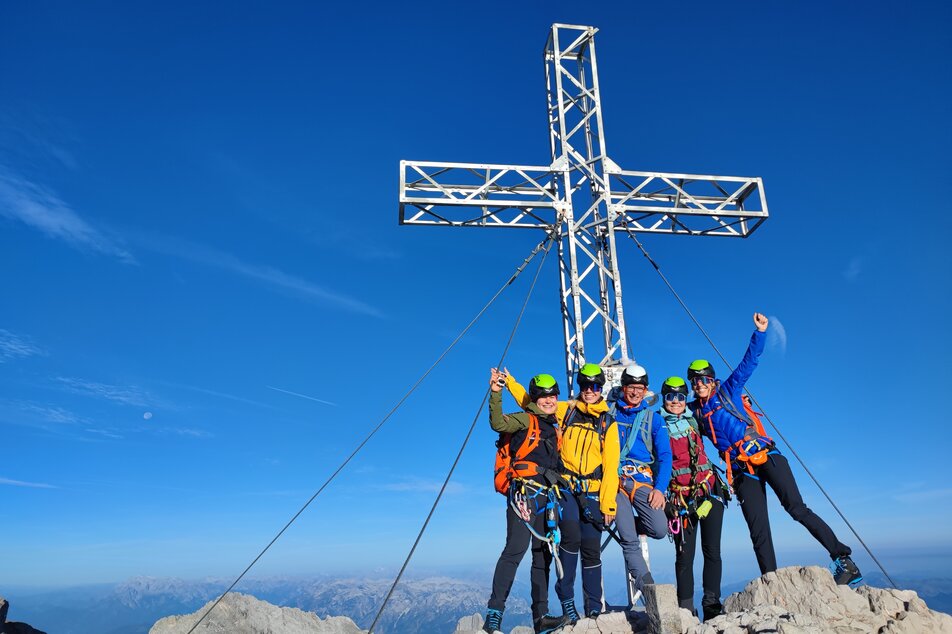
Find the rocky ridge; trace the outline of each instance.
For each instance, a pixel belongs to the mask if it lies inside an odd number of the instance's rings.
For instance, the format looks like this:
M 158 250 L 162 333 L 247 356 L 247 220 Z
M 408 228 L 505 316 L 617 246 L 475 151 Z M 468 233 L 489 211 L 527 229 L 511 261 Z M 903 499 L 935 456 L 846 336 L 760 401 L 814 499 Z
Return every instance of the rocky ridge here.
M 702 624 L 688 610 L 678 609 L 673 586 L 657 585 L 646 596 L 646 612 L 614 612 L 601 615 L 596 619 L 582 619 L 576 625 L 563 628 L 562 633 L 615 634 L 838 634 L 922 634 L 927 633 L 952 634 L 952 616 L 931 610 L 914 591 L 876 588 L 864 586 L 856 590 L 835 584 L 828 570 L 816 566 L 784 568 L 751 581 L 743 591 L 731 595 L 724 603 L 726 613 Z M 483 623 L 482 616 L 477 614 L 460 619 L 454 634 L 479 634 Z M 510 634 L 522 634 L 530 629 L 516 627 Z
M 249 634 L 358 634 L 363 632 L 350 618 L 337 616 L 320 619 L 317 615 L 294 608 L 282 608 L 246 595 L 232 592 L 227 594 L 217 607 L 202 623 L 201 632 L 228 634 L 238 633 Z M 165 617 L 154 624 L 148 634 L 186 634 L 214 602 L 210 602 L 191 615 Z

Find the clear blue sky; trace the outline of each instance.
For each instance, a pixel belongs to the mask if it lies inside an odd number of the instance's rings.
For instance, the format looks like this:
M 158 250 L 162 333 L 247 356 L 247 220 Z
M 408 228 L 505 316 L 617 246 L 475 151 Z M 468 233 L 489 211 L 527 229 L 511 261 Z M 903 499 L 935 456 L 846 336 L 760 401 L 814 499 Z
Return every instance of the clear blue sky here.
M 4 545 L 0 583 L 44 585 L 118 580 L 131 575 L 228 576 L 238 573 L 411 385 L 540 239 L 536 233 L 399 227 L 396 220 L 399 159 L 546 164 L 548 158 L 541 51 L 551 22 L 596 25 L 608 153 L 627 169 L 763 176 L 772 217 L 749 241 L 650 237 L 644 242 L 731 359 L 742 355 L 755 309 L 770 315 L 786 334 L 774 337 L 750 386 L 864 536 L 894 571 L 914 568 L 910 549 L 947 558 L 952 550 L 946 414 L 950 356 L 949 158 L 951 11 L 945 3 L 587 3 L 326 3 L 135 3 L 7 2 L 0 9 L 0 543 Z M 261 563 L 256 575 L 398 567 L 473 417 L 527 287 L 528 274 L 518 282 Z M 489 484 L 494 438 L 484 415 L 413 566 L 490 568 L 503 544 L 503 502 Z M 710 351 L 634 246 L 623 240 L 622 271 L 633 351 L 656 383 Z M 547 266 L 507 363 L 520 376 L 563 370 L 554 258 Z M 774 512 L 781 563 L 823 563 L 825 556 L 801 527 Z M 724 579 L 746 575 L 754 564 L 739 509 L 731 508 L 725 548 L 735 553 Z M 798 468 L 804 495 L 848 543 L 857 543 Z M 662 562 L 671 547 L 660 541 L 653 549 Z

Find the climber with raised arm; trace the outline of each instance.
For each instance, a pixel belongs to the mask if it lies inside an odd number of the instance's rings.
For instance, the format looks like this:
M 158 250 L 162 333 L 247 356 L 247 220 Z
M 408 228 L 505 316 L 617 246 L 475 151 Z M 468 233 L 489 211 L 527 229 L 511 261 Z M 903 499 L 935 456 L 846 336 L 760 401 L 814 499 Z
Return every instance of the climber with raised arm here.
M 776 570 L 777 562 L 769 523 L 766 490 L 768 484 L 775 493 L 785 511 L 805 528 L 828 552 L 832 560 L 831 569 L 837 584 L 859 585 L 863 577 L 850 556 L 851 549 L 839 541 L 831 528 L 804 503 L 788 462 L 764 430 L 755 412 L 745 404 L 742 396 L 744 387 L 755 369 L 764 350 L 769 320 L 762 314 L 756 312 L 753 316 L 755 329 L 744 357 L 727 379 L 722 382 L 716 379 L 714 369 L 708 361 L 699 358 L 690 364 L 687 374 L 696 397 L 689 406 L 703 434 L 711 440 L 727 465 L 729 482 L 733 487 L 747 523 L 757 560 L 762 574 Z

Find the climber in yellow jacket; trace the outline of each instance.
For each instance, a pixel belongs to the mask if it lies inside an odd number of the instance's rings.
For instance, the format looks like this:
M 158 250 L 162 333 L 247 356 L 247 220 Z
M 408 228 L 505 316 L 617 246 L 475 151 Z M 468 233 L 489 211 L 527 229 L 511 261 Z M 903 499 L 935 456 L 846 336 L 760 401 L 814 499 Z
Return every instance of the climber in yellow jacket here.
M 590 617 L 597 616 L 605 607 L 603 594 L 600 549 L 601 536 L 604 526 L 613 523 L 617 510 L 618 474 L 620 445 L 617 427 L 608 412 L 609 408 L 601 394 L 606 378 L 597 364 L 584 364 L 577 374 L 578 395 L 574 400 L 558 402 L 555 416 L 562 428 L 561 457 L 565 467 L 565 477 L 572 490 L 565 493 L 575 498 L 575 505 L 568 500 L 563 506 L 563 514 L 560 524 L 562 535 L 560 555 L 564 576 L 556 583 L 556 590 L 569 623 L 575 623 L 580 617 L 574 603 L 574 584 L 580 552 L 582 564 L 582 580 L 585 614 Z M 525 408 L 529 405 L 529 397 L 525 390 L 507 371 L 507 387 L 517 402 Z

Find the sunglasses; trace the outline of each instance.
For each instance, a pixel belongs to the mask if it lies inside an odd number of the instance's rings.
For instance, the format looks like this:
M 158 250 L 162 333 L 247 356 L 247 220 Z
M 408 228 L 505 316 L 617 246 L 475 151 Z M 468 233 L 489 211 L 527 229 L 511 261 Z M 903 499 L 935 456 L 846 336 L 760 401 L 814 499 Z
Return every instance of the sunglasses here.
M 593 392 L 598 393 L 602 391 L 602 386 L 596 383 L 579 382 L 579 387 L 581 391 L 591 390 Z
M 703 376 L 699 376 L 692 379 L 692 384 L 708 385 L 714 383 L 715 379 L 711 377 Z
M 664 394 L 664 402 L 685 402 L 687 397 L 683 394 L 674 392 L 672 393 Z

